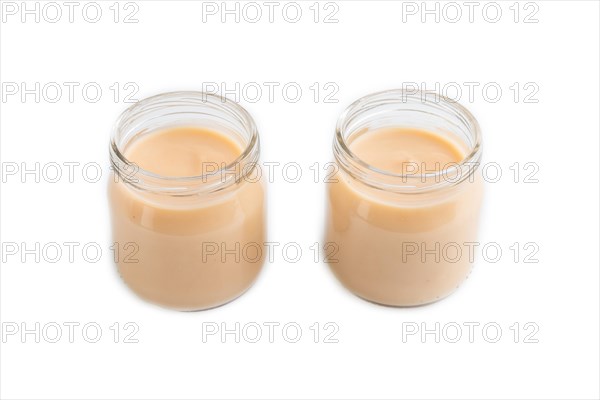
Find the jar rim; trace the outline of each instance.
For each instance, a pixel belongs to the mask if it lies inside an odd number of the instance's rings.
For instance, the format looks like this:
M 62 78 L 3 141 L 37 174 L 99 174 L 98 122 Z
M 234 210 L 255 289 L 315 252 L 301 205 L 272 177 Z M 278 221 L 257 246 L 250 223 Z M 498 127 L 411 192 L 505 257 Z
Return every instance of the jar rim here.
M 372 93 L 362 97 L 350 104 L 339 117 L 336 124 L 333 148 L 335 157 L 340 167 L 369 186 L 379 189 L 389 190 L 400 193 L 419 193 L 428 192 L 461 183 L 474 173 L 481 160 L 482 154 L 482 144 L 481 129 L 479 123 L 469 110 L 456 101 L 434 91 L 424 90 L 416 90 L 393 89 Z M 415 174 L 404 174 L 378 168 L 366 162 L 352 152 L 346 140 L 345 134 L 349 120 L 353 117 L 365 111 L 365 107 L 373 107 L 383 104 L 398 104 L 404 105 L 417 102 L 429 106 L 440 107 L 446 111 L 452 112 L 458 117 L 462 119 L 473 139 L 473 143 L 468 154 L 461 161 L 439 171 Z M 407 185 L 409 181 L 434 179 L 437 184 L 423 186 Z M 450 181 L 442 179 L 448 173 L 460 173 L 460 180 Z M 438 100 L 432 102 L 431 97 Z
M 232 176 L 234 171 L 239 172 L 237 167 L 245 164 L 258 162 L 259 152 L 259 142 L 258 131 L 254 120 L 247 110 L 237 103 L 223 96 L 200 91 L 173 91 L 158 94 L 143 99 L 130 106 L 121 113 L 112 127 L 109 151 L 113 167 L 117 170 L 123 167 L 135 169 L 136 177 L 143 178 L 146 184 L 150 183 L 153 188 L 160 192 L 169 192 L 174 191 L 178 193 L 189 192 L 177 184 L 194 185 L 195 192 L 202 191 L 212 191 L 222 189 L 232 183 L 237 182 L 245 176 L 239 176 L 234 179 L 217 179 L 224 174 Z M 156 109 L 177 106 L 207 106 L 228 112 L 239 119 L 249 137 L 242 152 L 237 158 L 221 168 L 198 175 L 184 176 L 167 176 L 150 171 L 139 166 L 127 158 L 119 147 L 118 138 L 126 122 L 149 107 Z M 151 189 L 142 185 L 133 183 L 133 185 L 141 189 Z M 173 187 L 156 187 L 158 183 L 163 186 L 175 186 Z M 132 183 L 128 178 L 124 178 L 127 182 Z M 246 174 L 250 173 L 251 169 L 243 173 Z

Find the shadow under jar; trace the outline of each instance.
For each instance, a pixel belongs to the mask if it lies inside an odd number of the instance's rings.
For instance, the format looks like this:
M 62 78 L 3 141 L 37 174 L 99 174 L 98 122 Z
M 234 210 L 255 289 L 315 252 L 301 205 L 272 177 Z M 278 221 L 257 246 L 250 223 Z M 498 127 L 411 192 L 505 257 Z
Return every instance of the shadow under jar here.
M 110 146 L 112 173 L 108 188 L 116 263 L 122 279 L 140 297 L 155 304 L 182 311 L 202 310 L 222 305 L 236 298 L 251 286 L 261 270 L 264 260 L 265 226 L 265 185 L 256 172 L 260 150 L 258 134 L 253 118 L 240 106 L 224 98 L 200 92 L 172 92 L 144 99 L 127 109 L 116 122 Z M 228 154 L 230 159 L 218 159 L 221 154 Z M 193 174 L 181 173 L 190 170 L 199 171 Z
M 472 244 L 476 241 L 484 181 L 477 170 L 482 155 L 480 127 L 474 117 L 458 103 L 432 92 L 409 92 L 392 90 L 365 96 L 349 106 L 338 120 L 333 148 L 339 170 L 327 189 L 326 241 L 338 250 L 329 257 L 328 264 L 341 283 L 356 295 L 376 303 L 394 306 L 414 306 L 430 303 L 449 295 L 468 277 L 472 267 Z

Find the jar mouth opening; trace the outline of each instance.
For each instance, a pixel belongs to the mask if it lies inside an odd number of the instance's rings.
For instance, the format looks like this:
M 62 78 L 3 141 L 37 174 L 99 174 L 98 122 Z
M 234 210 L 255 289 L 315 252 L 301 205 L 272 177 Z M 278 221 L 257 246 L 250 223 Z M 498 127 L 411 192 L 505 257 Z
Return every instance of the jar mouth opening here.
M 465 180 L 475 172 L 481 160 L 482 154 L 482 145 L 481 130 L 479 124 L 470 111 L 456 101 L 442 95 L 434 91 L 393 89 L 369 94 L 357 100 L 347 107 L 337 120 L 334 142 L 334 155 L 341 168 L 371 187 L 403 193 L 421 193 L 456 185 Z M 383 105 L 398 106 L 402 111 L 424 113 L 434 116 L 438 115 L 436 111 L 452 114 L 463 127 L 469 136 L 469 147 L 463 159 L 447 167 L 434 172 L 404 174 L 378 168 L 368 163 L 355 154 L 350 148 L 348 140 L 356 130 L 350 127 L 352 120 L 360 115 Z M 435 184 L 418 185 L 417 182 L 433 181 Z M 424 106 L 430 110 L 418 110 L 414 105 Z M 391 124 L 384 127 L 403 127 L 403 124 Z M 415 128 L 421 128 L 418 124 L 410 127 Z
M 177 91 L 159 94 L 143 99 L 132 105 L 122 112 L 113 126 L 109 148 L 111 163 L 116 173 L 120 173 L 121 177 L 128 183 L 140 189 L 151 190 L 159 192 L 171 192 L 183 194 L 192 191 L 212 191 L 221 189 L 233 183 L 238 182 L 251 172 L 252 168 L 242 168 L 257 163 L 259 154 L 259 141 L 257 127 L 251 115 L 239 104 L 222 96 L 199 91 Z M 129 124 L 137 118 L 141 119 L 148 118 L 159 119 L 161 115 L 150 116 L 151 112 L 165 111 L 170 109 L 174 111 L 170 115 L 180 114 L 183 122 L 185 113 L 193 113 L 207 117 L 214 116 L 210 111 L 224 113 L 226 118 L 233 118 L 239 125 L 238 129 L 234 129 L 239 136 L 245 136 L 242 152 L 236 159 L 217 169 L 197 175 L 185 176 L 168 176 L 150 171 L 139 166 L 127 158 L 124 153 L 124 147 L 139 139 L 135 128 L 126 128 Z M 187 123 L 180 123 L 175 118 L 168 127 L 186 127 L 190 126 L 205 127 L 201 124 Z M 147 129 L 149 134 L 165 128 L 163 125 L 153 129 Z M 128 175 L 123 171 L 134 171 L 135 179 Z M 177 111 L 177 107 L 185 107 L 189 111 Z M 125 138 L 130 131 L 134 132 L 132 138 Z

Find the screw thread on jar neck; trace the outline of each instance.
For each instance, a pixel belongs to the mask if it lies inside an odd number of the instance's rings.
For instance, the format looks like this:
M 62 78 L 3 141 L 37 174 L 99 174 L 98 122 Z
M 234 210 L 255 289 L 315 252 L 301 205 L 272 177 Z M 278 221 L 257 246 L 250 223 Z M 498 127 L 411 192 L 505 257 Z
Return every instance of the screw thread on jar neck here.
M 398 89 L 380 92 L 368 95 L 354 102 L 342 113 L 337 123 L 333 146 L 335 159 L 342 170 L 365 185 L 378 189 L 404 194 L 425 193 L 444 189 L 455 186 L 472 177 L 481 160 L 482 152 L 480 126 L 471 113 L 457 102 L 431 91 L 407 91 Z M 402 127 L 423 129 L 448 137 L 464 149 L 465 156 L 462 161 L 436 172 L 412 174 L 399 174 L 379 169 L 363 161 L 351 151 L 349 145 L 356 136 L 372 130 L 386 127 Z
M 203 92 L 183 91 L 166 93 L 147 98 L 133 105 L 123 112 L 114 125 L 109 150 L 111 165 L 115 173 L 123 182 L 139 190 L 160 194 L 176 196 L 185 196 L 217 192 L 228 188 L 244 179 L 251 174 L 259 159 L 260 147 L 257 129 L 253 119 L 245 109 L 236 103 L 223 97 Z M 242 146 L 243 150 L 237 159 L 223 168 L 196 176 L 168 177 L 142 169 L 125 157 L 127 147 L 145 135 L 164 129 L 179 126 L 195 126 L 209 128 L 227 135 Z

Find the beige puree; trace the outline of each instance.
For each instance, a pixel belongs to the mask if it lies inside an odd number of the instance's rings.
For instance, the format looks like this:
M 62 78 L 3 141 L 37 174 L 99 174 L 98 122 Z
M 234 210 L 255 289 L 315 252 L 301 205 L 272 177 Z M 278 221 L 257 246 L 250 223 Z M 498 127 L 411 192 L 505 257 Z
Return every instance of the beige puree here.
M 264 188 L 261 181 L 254 183 L 242 180 L 233 187 L 211 196 L 200 196 L 183 199 L 163 195 L 155 196 L 133 188 L 121 181 L 109 183 L 109 193 L 112 210 L 114 240 L 120 247 L 121 253 L 117 263 L 120 274 L 129 287 L 143 298 L 158 304 L 180 310 L 199 310 L 221 305 L 239 296 L 253 283 L 263 264 L 264 256 L 257 246 L 265 242 L 264 209 Z M 215 165 L 231 164 L 242 152 L 240 146 L 228 137 L 212 130 L 193 127 L 176 127 L 148 134 L 132 143 L 124 152 L 125 158 L 145 170 L 166 177 L 198 176 L 208 171 L 215 171 Z M 132 242 L 136 246 L 123 251 L 126 245 Z M 249 244 L 255 244 L 249 251 L 241 252 Z
M 337 183 L 328 184 L 328 197 L 329 213 L 326 240 L 338 245 L 338 251 L 329 263 L 339 280 L 355 294 L 373 302 L 397 306 L 408 306 L 429 303 L 448 295 L 470 274 L 471 264 L 468 249 L 463 243 L 476 241 L 478 215 L 482 194 L 482 183 L 480 178 L 470 182 L 466 181 L 435 195 L 424 193 L 397 194 L 370 187 L 341 170 L 337 175 Z M 397 174 L 416 174 L 439 171 L 462 161 L 466 155 L 463 147 L 435 133 L 413 128 L 389 127 L 367 132 L 350 141 L 348 147 L 355 156 L 372 167 Z M 462 255 L 457 259 L 455 242 L 462 250 Z

